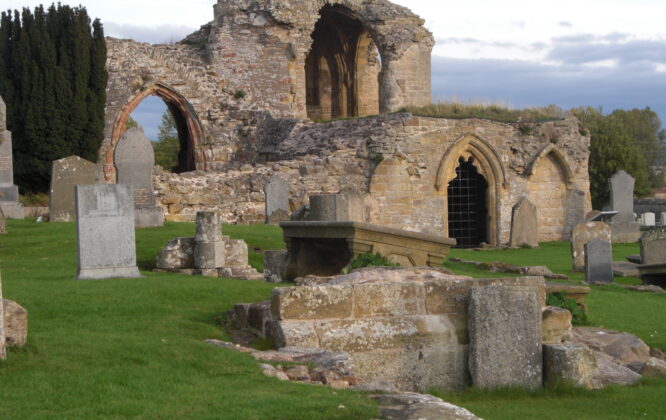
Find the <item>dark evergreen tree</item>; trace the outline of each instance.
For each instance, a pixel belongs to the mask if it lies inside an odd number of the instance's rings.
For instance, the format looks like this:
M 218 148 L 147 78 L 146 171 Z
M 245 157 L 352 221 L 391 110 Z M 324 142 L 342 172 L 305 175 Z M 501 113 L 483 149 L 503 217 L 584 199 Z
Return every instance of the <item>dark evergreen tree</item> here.
M 46 9 L 41 5 L 32 11 L 26 8 L 21 11 L 3 12 L 0 17 L 0 94 L 7 104 L 9 130 L 13 131 L 15 180 L 23 192 L 39 192 L 48 190 L 51 161 L 74 154 L 95 162 L 103 138 L 105 95 L 107 76 L 105 67 L 106 51 L 103 28 L 98 19 L 92 24 L 85 8 L 54 4 Z

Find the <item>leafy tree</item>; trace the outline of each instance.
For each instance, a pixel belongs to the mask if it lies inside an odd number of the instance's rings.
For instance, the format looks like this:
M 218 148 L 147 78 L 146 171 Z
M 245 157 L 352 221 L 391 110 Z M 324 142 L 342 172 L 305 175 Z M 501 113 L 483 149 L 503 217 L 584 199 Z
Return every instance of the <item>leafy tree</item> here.
M 601 110 L 588 107 L 572 110 L 590 132 L 591 136 L 590 159 L 589 163 L 590 187 L 594 208 L 601 208 L 607 203 L 610 197 L 609 184 L 610 177 L 619 170 L 624 170 L 636 179 L 635 192 L 638 196 L 644 196 L 650 193 L 648 178 L 648 169 L 645 160 L 631 134 L 631 131 L 620 116 L 614 115 L 603 116 Z
M 130 129 L 131 128 L 138 128 L 141 132 L 145 132 L 142 126 L 131 116 L 129 116 L 125 123 L 125 131 Z
M 7 105 L 8 128 L 13 132 L 15 174 L 16 182 L 24 193 L 48 191 L 51 161 L 71 155 L 77 155 L 95 162 L 103 138 L 105 95 L 107 76 L 105 67 L 106 49 L 102 24 L 97 20 L 92 24 L 85 8 L 58 4 L 45 9 L 42 5 L 35 8 L 3 12 L 0 15 L 0 93 Z
M 168 171 L 173 171 L 178 165 L 178 156 L 180 148 L 180 142 L 176 122 L 170 111 L 165 110 L 162 116 L 161 121 L 159 126 L 158 141 L 153 144 L 156 164 L 161 166 Z

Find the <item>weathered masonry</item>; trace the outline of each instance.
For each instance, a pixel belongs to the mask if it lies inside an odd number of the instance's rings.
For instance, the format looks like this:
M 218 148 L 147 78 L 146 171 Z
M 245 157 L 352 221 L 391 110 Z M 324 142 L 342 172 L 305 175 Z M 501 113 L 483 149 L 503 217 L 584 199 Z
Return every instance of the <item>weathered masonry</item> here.
M 289 124 L 288 120 L 310 118 L 315 120 L 368 115 L 394 111 L 407 104 L 425 104 L 430 102 L 431 84 L 430 54 L 434 43 L 432 36 L 423 26 L 424 21 L 407 9 L 383 0 L 309 1 L 305 2 L 220 0 L 214 7 L 214 20 L 179 45 L 149 45 L 127 40 L 108 39 L 108 63 L 109 77 L 105 139 L 101 152 L 106 181 L 115 181 L 113 150 L 124 129 L 126 120 L 139 103 L 151 94 L 163 98 L 176 119 L 181 139 L 178 172 L 221 169 L 229 161 L 254 161 L 258 155 L 258 138 Z
M 150 94 L 162 98 L 176 119 L 181 143 L 178 165 L 173 172 L 154 171 L 155 197 L 169 220 L 193 220 L 198 211 L 219 211 L 226 223 L 262 223 L 265 219 L 264 186 L 274 174 L 288 182 L 290 212 L 306 204 L 310 195 L 336 192 L 351 186 L 365 195 L 366 223 L 455 238 L 461 246 L 502 245 L 510 241 L 513 207 L 526 197 L 536 205 L 539 241 L 564 240 L 591 208 L 588 170 L 589 138 L 574 117 L 540 123 L 500 123 L 479 119 L 441 119 L 416 117 L 405 113 L 390 114 L 405 105 L 423 105 L 431 102 L 431 50 L 435 42 L 417 15 L 385 0 L 361 0 L 292 2 L 284 0 L 218 1 L 214 8 L 214 20 L 177 45 L 149 45 L 127 40 L 109 39 L 106 137 L 100 152 L 105 181 L 117 182 L 114 152 L 131 111 Z M 340 117 L 360 117 L 342 121 L 316 122 Z

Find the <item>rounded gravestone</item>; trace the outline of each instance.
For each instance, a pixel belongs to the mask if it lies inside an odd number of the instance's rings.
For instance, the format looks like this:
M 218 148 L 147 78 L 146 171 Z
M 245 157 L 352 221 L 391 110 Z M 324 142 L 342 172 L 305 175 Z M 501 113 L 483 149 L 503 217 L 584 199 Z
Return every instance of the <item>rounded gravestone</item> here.
M 134 207 L 150 207 L 155 206 L 155 199 L 152 186 L 152 173 L 155 162 L 154 151 L 151 143 L 142 131 L 136 128 L 130 128 L 123 135 L 117 145 L 114 156 L 117 173 L 117 184 L 128 184 L 133 187 Z

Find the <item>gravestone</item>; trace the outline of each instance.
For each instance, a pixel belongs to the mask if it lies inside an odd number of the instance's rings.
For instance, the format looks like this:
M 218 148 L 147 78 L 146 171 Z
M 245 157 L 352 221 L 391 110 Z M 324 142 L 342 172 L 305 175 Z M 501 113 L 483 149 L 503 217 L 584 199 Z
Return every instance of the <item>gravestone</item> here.
M 585 278 L 588 283 L 613 283 L 612 253 L 612 247 L 610 242 L 597 239 L 593 239 L 585 244 Z
M 661 215 L 661 224 L 662 226 L 666 226 L 666 212 L 662 212 Z
M 268 250 L 264 252 L 264 281 L 271 283 L 283 283 L 289 260 L 288 250 Z
M 196 233 L 194 247 L 194 265 L 195 269 L 204 270 L 215 270 L 217 273 L 217 268 L 225 266 L 225 244 L 222 235 L 222 222 L 218 213 L 212 212 L 198 212 L 196 216 Z
M 117 170 L 117 180 L 118 184 L 132 185 L 135 211 L 135 227 L 140 228 L 146 228 L 163 226 L 164 220 L 164 211 L 156 205 L 156 201 L 153 191 L 152 175 L 155 162 L 153 146 L 142 131 L 137 128 L 130 128 L 123 135 L 119 141 L 114 154 L 115 163 Z
M 635 179 L 624 171 L 619 171 L 612 176 L 610 180 L 610 190 L 611 210 L 619 212 L 610 221 L 613 243 L 629 243 L 636 242 L 640 237 L 640 224 L 636 222 L 634 214 L 634 195 Z
M 310 197 L 310 208 L 308 218 L 309 221 L 317 221 L 340 222 L 350 221 L 361 222 L 365 222 L 365 210 L 363 200 L 363 196 L 357 191 L 353 189 L 345 189 L 337 194 L 328 194 L 314 195 Z
M 18 202 L 19 195 L 18 188 L 14 183 L 13 176 L 13 161 L 12 138 L 11 133 L 6 128 L 6 107 L 4 102 L 0 96 L 0 207 L 3 211 L 6 218 L 15 219 L 24 219 L 24 214 L 23 205 Z
M 0 360 L 6 359 L 6 336 L 4 322 L 4 308 L 2 294 L 2 286 L 1 275 L 0 278 Z M 1 109 L 0 112 L 1 114 Z
M 8 233 L 6 231 L 6 219 L 2 210 L 2 208 L 0 208 L 0 234 Z
M 268 183 L 264 186 L 265 198 L 265 224 L 275 224 L 284 221 L 289 220 L 289 186 L 288 182 L 275 175 L 270 178 Z
M 76 214 L 75 201 L 76 203 L 75 190 L 76 185 L 88 185 L 96 183 L 96 174 L 97 168 L 95 164 L 77 156 L 71 156 L 66 158 L 53 161 L 52 168 L 49 208 L 50 221 L 55 222 L 67 222 L 75 220 Z
M 655 264 L 666 264 L 666 227 L 660 227 L 644 233 L 640 240 L 641 256 L 642 264 L 648 265 Z
M 472 288 L 468 308 L 468 324 L 470 344 L 469 367 L 473 385 L 485 389 L 512 387 L 535 389 L 542 386 L 542 311 L 539 296 L 538 287 L 492 285 Z
M 78 272 L 76 278 L 80 280 L 114 278 L 122 277 L 127 278 L 141 277 L 136 264 L 134 217 L 131 186 L 118 184 L 114 185 L 99 184 L 97 185 L 80 185 L 76 187 L 77 227 L 78 261 Z
M 528 246 L 535 249 L 539 244 L 537 222 L 537 208 L 527 197 L 523 197 L 514 207 L 512 213 L 512 221 L 510 243 L 510 247 L 517 247 Z
M 612 241 L 612 236 L 610 227 L 606 223 L 600 222 L 584 222 L 586 223 L 581 223 L 573 228 L 571 242 L 571 251 L 573 267 L 573 271 L 583 271 L 585 267 L 585 250 L 584 245 L 594 239 L 610 242 Z
M 655 214 L 651 212 L 646 212 L 648 213 L 643 213 L 641 216 L 641 224 L 644 226 L 648 227 L 652 227 L 656 226 L 656 220 Z

